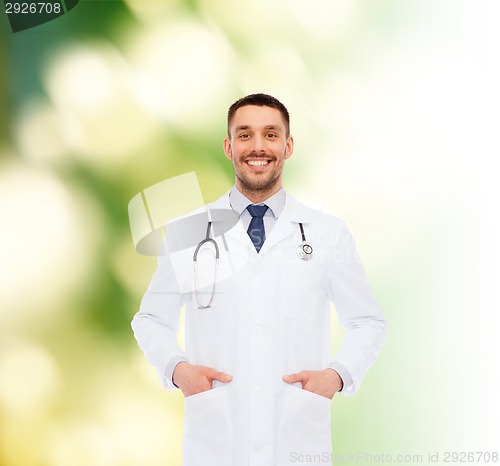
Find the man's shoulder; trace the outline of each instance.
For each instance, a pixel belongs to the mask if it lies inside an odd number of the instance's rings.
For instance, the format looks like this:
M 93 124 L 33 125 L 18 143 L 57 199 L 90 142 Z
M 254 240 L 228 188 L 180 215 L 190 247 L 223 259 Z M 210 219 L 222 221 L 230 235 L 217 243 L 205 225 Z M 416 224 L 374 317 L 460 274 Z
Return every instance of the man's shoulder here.
M 320 226 L 324 226 L 332 228 L 341 228 L 345 226 L 345 222 L 341 218 L 308 205 L 288 194 L 287 195 L 287 203 L 291 210 L 296 214 L 301 213 L 305 220 L 319 225 Z
M 220 197 L 217 199 L 213 201 L 206 204 L 205 209 L 214 209 L 231 208 L 230 204 L 229 195 L 231 191 L 229 190 Z
M 216 200 L 205 204 L 192 210 L 177 216 L 169 220 L 166 224 L 167 225 L 183 220 L 188 218 L 199 217 L 207 218 L 207 212 L 218 209 L 230 209 L 229 198 L 229 192 L 226 192 L 225 194 Z

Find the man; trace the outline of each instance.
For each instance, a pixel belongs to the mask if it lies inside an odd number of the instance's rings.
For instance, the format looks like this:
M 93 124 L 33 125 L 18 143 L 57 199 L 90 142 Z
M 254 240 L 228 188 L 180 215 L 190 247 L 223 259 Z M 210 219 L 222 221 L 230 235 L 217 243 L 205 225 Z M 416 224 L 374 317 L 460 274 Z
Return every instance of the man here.
M 212 285 L 209 278 L 199 287 L 195 278 L 192 292 L 185 285 L 187 273 L 180 271 L 174 253 L 159 258 L 159 265 L 132 325 L 137 340 L 150 362 L 155 366 L 166 388 L 180 387 L 185 396 L 184 466 L 263 466 L 295 464 L 324 464 L 331 456 L 330 402 L 337 391 L 348 396 L 356 393 L 365 374 L 377 357 L 384 340 L 386 323 L 369 287 L 350 234 L 341 220 L 305 206 L 286 194 L 282 187 L 282 172 L 286 160 L 293 155 L 294 142 L 290 132 L 288 111 L 276 98 L 263 94 L 253 94 L 240 99 L 228 111 L 228 135 L 224 142 L 224 152 L 235 170 L 235 186 L 208 209 L 232 209 L 239 218 L 237 224 L 224 234 L 215 238 L 221 252 L 220 264 L 232 264 L 232 270 Z M 340 323 L 347 329 L 336 357 L 330 355 L 330 302 L 335 304 Z M 186 304 L 186 349 L 182 352 L 176 341 L 179 312 Z

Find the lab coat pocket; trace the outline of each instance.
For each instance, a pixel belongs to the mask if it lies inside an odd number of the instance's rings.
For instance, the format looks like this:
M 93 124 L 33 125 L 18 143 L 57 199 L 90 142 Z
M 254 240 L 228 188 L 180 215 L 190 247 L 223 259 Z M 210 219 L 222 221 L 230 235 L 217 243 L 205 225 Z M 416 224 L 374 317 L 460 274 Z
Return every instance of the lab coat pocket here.
M 308 458 L 308 464 L 324 464 L 330 461 L 332 449 L 331 438 L 331 421 L 330 416 L 331 400 L 327 398 L 293 386 L 287 386 L 284 398 L 282 415 L 280 421 L 277 434 L 276 457 L 276 466 L 282 466 L 296 464 L 300 458 Z
M 183 466 L 232 466 L 232 452 L 230 447 L 232 438 L 232 430 L 227 392 L 227 386 L 222 386 L 194 395 L 185 398 L 185 417 L 183 451 Z

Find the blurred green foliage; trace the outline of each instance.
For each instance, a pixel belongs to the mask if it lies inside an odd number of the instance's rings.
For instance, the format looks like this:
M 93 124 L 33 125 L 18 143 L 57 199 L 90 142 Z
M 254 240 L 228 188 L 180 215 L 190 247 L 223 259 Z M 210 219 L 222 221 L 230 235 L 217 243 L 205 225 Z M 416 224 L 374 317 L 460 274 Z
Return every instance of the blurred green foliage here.
M 475 149 L 484 129 L 495 122 L 494 115 L 476 102 L 489 102 L 494 96 L 483 38 L 483 18 L 489 16 L 475 4 L 387 0 L 341 1 L 258 0 L 250 2 L 224 0 L 114 1 L 81 0 L 72 11 L 49 23 L 13 35 L 2 13 L 0 19 L 0 464 L 7 466 L 161 466 L 181 464 L 182 400 L 180 393 L 166 393 L 138 349 L 129 326 L 155 267 L 155 259 L 136 255 L 130 235 L 126 205 L 135 194 L 167 178 L 195 170 L 206 202 L 216 199 L 233 185 L 232 167 L 222 153 L 226 107 L 244 94 L 262 91 L 274 94 L 289 107 L 297 151 L 286 167 L 286 189 L 317 207 L 334 210 L 352 225 L 366 266 L 389 322 L 390 340 L 374 372 L 367 376 L 368 389 L 352 400 L 339 397 L 334 401 L 334 444 L 337 451 L 432 449 L 468 436 L 452 419 L 457 407 L 467 409 L 444 390 L 452 380 L 458 388 L 454 396 L 463 395 L 454 358 L 477 361 L 456 335 L 447 334 L 439 341 L 437 328 L 448 328 L 448 308 L 453 308 L 456 327 L 469 330 L 469 313 L 458 311 L 479 293 L 460 296 L 453 291 L 470 285 L 464 274 L 480 268 L 479 259 L 462 246 L 473 236 L 463 208 L 475 219 L 484 202 L 482 175 L 471 183 L 470 154 L 477 160 L 489 147 Z M 472 404 L 467 412 L 472 420 L 484 412 Z M 451 267 L 460 256 L 464 264 Z

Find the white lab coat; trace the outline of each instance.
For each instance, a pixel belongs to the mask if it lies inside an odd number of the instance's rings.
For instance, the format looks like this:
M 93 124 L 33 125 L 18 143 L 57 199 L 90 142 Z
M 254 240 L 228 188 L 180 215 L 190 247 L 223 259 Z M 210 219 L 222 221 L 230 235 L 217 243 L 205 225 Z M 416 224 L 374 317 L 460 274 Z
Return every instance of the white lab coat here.
M 367 370 L 377 358 L 385 337 L 385 321 L 369 287 L 350 234 L 341 220 L 305 206 L 287 195 L 285 207 L 258 254 L 240 222 L 225 234 L 228 251 L 220 237 L 216 238 L 222 255 L 213 309 L 198 309 L 192 290 L 192 249 L 159 258 L 158 267 L 132 324 L 136 339 L 167 388 L 172 388 L 170 361 L 184 355 L 191 364 L 209 366 L 232 375 L 234 380 L 228 384 L 216 383 L 214 389 L 185 398 L 185 426 L 183 452 L 183 466 L 281 466 L 298 463 L 300 458 L 308 464 L 328 464 L 331 448 L 330 400 L 282 381 L 282 376 L 303 370 L 322 370 L 336 360 L 348 370 L 353 382 L 342 389 L 344 396 L 356 393 Z M 335 303 L 339 321 L 347 329 L 336 356 L 331 356 L 330 301 Z M 302 240 L 298 222 L 303 223 L 307 242 L 314 248 L 313 258 L 309 263 L 299 259 L 295 251 Z M 210 295 L 213 270 L 208 266 L 200 270 L 201 300 L 206 302 Z M 185 352 L 179 348 L 176 338 L 180 309 L 186 304 Z M 214 208 L 231 208 L 227 194 L 210 206 Z

